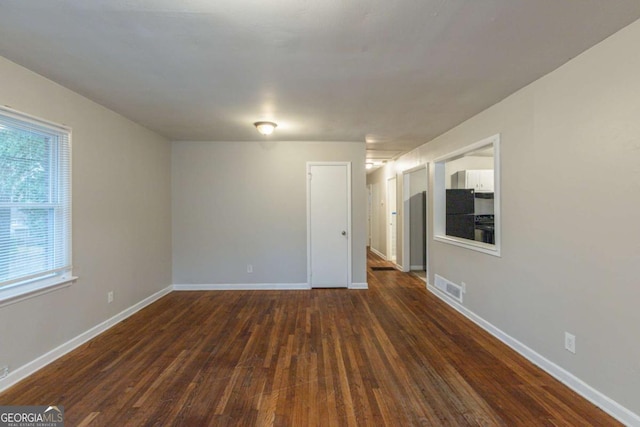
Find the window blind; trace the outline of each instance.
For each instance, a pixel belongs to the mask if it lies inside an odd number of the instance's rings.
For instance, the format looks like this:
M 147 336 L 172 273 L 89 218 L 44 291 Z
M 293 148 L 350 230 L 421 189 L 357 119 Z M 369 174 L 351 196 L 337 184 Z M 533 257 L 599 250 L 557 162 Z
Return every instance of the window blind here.
M 66 128 L 9 110 L 0 109 L 0 289 L 71 273 L 71 132 Z

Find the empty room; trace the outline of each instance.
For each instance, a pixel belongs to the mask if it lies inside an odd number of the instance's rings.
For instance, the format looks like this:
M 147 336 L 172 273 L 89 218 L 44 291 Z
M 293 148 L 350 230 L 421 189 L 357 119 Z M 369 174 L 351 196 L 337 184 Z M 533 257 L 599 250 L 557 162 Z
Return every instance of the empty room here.
M 640 95 L 640 3 L 636 0 L 529 1 L 405 0 L 150 1 L 0 0 L 0 425 L 133 426 L 435 426 L 640 425 L 640 243 Z

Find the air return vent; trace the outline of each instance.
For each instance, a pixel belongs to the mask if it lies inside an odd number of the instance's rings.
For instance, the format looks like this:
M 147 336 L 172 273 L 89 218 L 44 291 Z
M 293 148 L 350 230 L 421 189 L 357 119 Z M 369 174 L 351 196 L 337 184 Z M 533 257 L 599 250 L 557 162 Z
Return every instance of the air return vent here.
M 462 303 L 463 295 L 462 288 L 458 285 L 436 274 L 435 277 L 435 287 L 449 296 Z

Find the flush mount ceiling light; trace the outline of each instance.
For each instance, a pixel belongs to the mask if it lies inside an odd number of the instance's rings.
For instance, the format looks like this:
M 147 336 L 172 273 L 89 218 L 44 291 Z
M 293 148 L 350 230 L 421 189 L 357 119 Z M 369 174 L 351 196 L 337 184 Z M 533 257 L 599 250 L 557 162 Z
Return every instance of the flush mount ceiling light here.
M 386 164 L 387 161 L 386 160 L 380 161 L 375 161 L 371 159 L 367 159 L 366 163 L 365 165 L 367 170 L 372 170 L 370 169 L 376 168 L 385 164 Z
M 259 133 L 266 136 L 272 134 L 277 125 L 276 123 L 267 121 L 259 121 L 254 123 L 254 125 L 257 129 Z

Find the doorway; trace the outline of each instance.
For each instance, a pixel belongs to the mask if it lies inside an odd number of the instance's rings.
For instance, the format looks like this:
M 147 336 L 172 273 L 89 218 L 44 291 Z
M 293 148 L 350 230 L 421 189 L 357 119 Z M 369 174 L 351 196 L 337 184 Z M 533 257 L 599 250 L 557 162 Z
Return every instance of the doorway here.
M 348 288 L 351 283 L 351 162 L 307 162 L 307 179 L 308 254 L 308 282 L 311 288 Z
M 371 185 L 371 237 L 370 248 L 375 254 L 386 259 L 385 251 L 386 241 L 386 217 L 385 204 L 383 200 L 383 191 L 384 184 L 376 182 Z
M 403 172 L 403 250 L 402 257 L 403 261 L 402 270 L 406 272 L 411 272 L 427 282 L 428 248 L 427 241 L 428 219 L 428 200 L 427 196 L 428 186 L 428 165 L 422 165 Z
M 372 217 L 373 213 L 372 210 L 373 204 L 372 200 L 373 194 L 372 186 L 370 183 L 367 187 L 367 246 L 369 249 L 372 245 Z
M 397 203 L 397 194 L 396 177 L 388 178 L 387 185 L 387 259 L 395 263 L 397 259 Z

